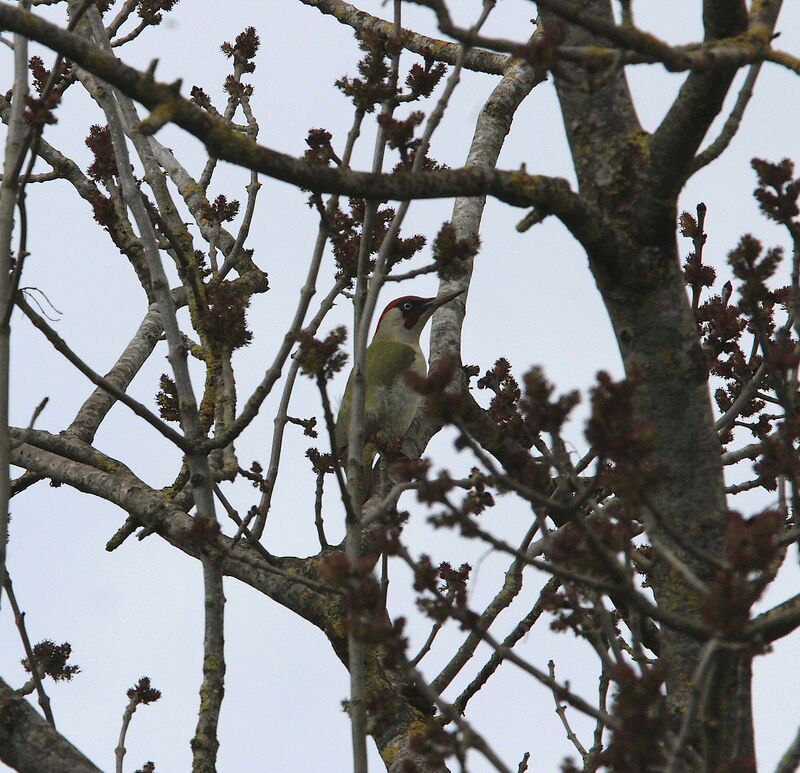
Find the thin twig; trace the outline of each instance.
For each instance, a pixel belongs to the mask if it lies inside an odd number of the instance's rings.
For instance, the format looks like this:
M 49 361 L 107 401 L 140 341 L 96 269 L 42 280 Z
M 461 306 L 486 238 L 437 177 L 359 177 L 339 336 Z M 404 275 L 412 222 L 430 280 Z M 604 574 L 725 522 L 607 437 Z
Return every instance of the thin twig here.
M 243 535 L 247 540 L 247 544 L 256 551 L 265 562 L 262 567 L 264 571 L 275 574 L 293 582 L 303 585 L 315 591 L 328 594 L 343 595 L 344 591 L 340 588 L 312 579 L 296 572 L 287 571 L 277 565 L 277 559 L 269 553 L 247 528 L 247 520 L 240 517 L 220 488 L 216 483 L 214 489 L 216 495 L 231 520 L 239 526 L 237 534 L 231 542 L 227 552 L 231 554 Z
M 224 278 L 235 265 L 238 259 L 242 248 L 249 234 L 255 209 L 258 193 L 262 186 L 258 179 L 257 173 L 251 171 L 251 177 L 250 182 L 246 188 L 247 196 L 247 201 L 243 218 L 237 235 L 236 240 L 229 250 L 221 267 L 219 273 L 220 280 Z
M 438 264 L 429 264 L 401 274 L 390 274 L 385 277 L 385 282 L 404 282 L 422 275 L 433 273 L 438 270 Z
M 287 375 L 278 410 L 273 422 L 274 426 L 270 455 L 263 491 L 253 532 L 257 539 L 261 538 L 268 518 L 272 496 L 277 479 L 283 443 L 283 434 L 287 421 L 287 415 L 292 392 L 300 364 L 293 360 Z M 304 332 L 315 334 L 324 317 L 333 305 L 338 296 L 349 282 L 343 276 L 336 283 L 321 304 L 317 313 L 308 325 L 304 327 Z M 321 219 L 311 263 L 312 267 L 320 261 L 328 238 L 327 215 L 333 213 L 338 206 L 339 200 L 338 194 L 329 198 L 324 215 Z M 353 122 L 347 136 L 342 156 L 342 166 L 349 167 L 356 142 L 359 136 L 364 114 L 363 109 L 358 108 L 355 112 Z M 311 275 L 310 270 L 305 282 L 308 286 Z
M 753 94 L 754 88 L 763 63 L 758 62 L 750 66 L 744 82 L 740 90 L 733 108 L 717 138 L 712 142 L 690 162 L 687 172 L 687 179 L 719 157 L 728 147 L 738 131 L 745 111 Z
M 11 606 L 16 624 L 25 652 L 31 675 L 35 685 L 38 697 L 38 701 L 48 723 L 55 729 L 55 720 L 51 709 L 50 700 L 44 688 L 37 661 L 24 623 L 25 613 L 21 612 L 13 590 L 13 586 L 10 576 L 6 573 L 3 585 Z
M 36 174 L 32 174 L 27 180 L 27 184 L 41 183 L 48 182 L 59 179 L 63 179 L 63 175 L 59 172 L 54 170 L 53 171 Z M 2 180 L 3 175 L 0 175 L 0 180 Z
M 465 745 L 479 751 L 493 766 L 499 773 L 512 773 L 481 735 L 476 732 L 469 722 L 463 718 L 455 708 L 441 697 L 439 693 L 428 683 L 419 671 L 406 661 L 404 665 L 407 672 L 414 682 L 417 688 L 425 698 L 435 705 L 450 722 L 454 723 L 460 732 Z
M 608 692 L 611 680 L 607 671 L 604 668 L 599 678 L 598 693 L 598 707 L 601 712 L 606 713 Z M 591 760 L 599 754 L 603 747 L 603 736 L 605 728 L 605 723 L 598 719 L 595 727 L 593 739 L 593 745 L 589 752 L 589 760 Z
M 139 705 L 147 705 L 160 699 L 161 695 L 160 691 L 152 687 L 150 677 L 141 677 L 133 687 L 127 691 L 129 701 L 123 713 L 120 733 L 115 751 L 116 763 L 115 773 L 122 773 L 124 758 L 126 753 L 125 740 L 132 717 Z
M 409 661 L 412 666 L 417 666 L 420 662 L 430 650 L 436 637 L 441 630 L 444 624 L 444 621 L 436 621 L 433 625 L 429 634 L 426 640 L 416 655 Z
M 325 471 L 320 469 L 316 476 L 315 499 L 314 512 L 315 510 L 315 525 L 321 550 L 325 550 L 329 548 L 329 544 L 325 535 L 323 513 L 323 499 Z
M 551 577 L 544 585 L 534 606 L 502 641 L 502 647 L 509 650 L 528 633 L 544 612 L 545 601 L 558 590 L 562 583 L 559 577 Z M 462 714 L 465 710 L 468 702 L 484 685 L 505 659 L 496 650 L 471 682 L 462 692 L 453 703 L 454 707 Z
M 189 447 L 187 439 L 154 414 L 142 404 L 117 387 L 107 379 L 96 372 L 75 353 L 58 333 L 26 302 L 22 296 L 18 295 L 15 303 L 36 328 L 41 331 L 54 348 L 60 353 L 95 385 L 103 389 L 145 421 L 184 452 L 188 451 Z
M 761 477 L 737 484 L 730 485 L 725 487 L 725 493 L 729 495 L 733 495 L 764 486 L 765 482 Z
M 748 383 L 742 389 L 725 414 L 716 421 L 715 428 L 720 436 L 724 435 L 732 426 L 742 410 L 755 395 L 767 371 L 766 363 L 762 362 Z
M 566 704 L 561 703 L 558 692 L 553 688 L 552 692 L 556 707 L 556 712 L 559 717 L 566 732 L 568 740 L 572 743 L 585 764 L 588 755 L 586 750 L 574 732 L 570 724 L 566 715 Z M 548 663 L 548 671 L 554 683 L 556 680 L 554 661 L 551 659 Z M 568 687 L 569 683 L 565 683 Z
M 781 758 L 775 773 L 795 773 L 800 766 L 800 729 L 799 728 L 794 739 Z
M 475 613 L 454 605 L 448 605 L 449 614 L 473 631 L 501 657 L 517 666 L 542 684 L 551 689 L 557 689 L 563 700 L 576 709 L 596 719 L 601 718 L 610 728 L 617 729 L 621 726 L 616 718 L 608 714 L 601 712 L 589 703 L 572 692 L 565 686 L 555 681 L 545 673 L 520 657 L 509 648 L 500 643 L 487 632 L 476 627 L 474 623 L 476 617 Z M 397 549 L 397 553 L 408 566 L 415 572 L 419 571 L 419 567 L 404 547 L 400 545 Z M 433 587 L 429 591 L 441 602 L 447 602 L 445 597 L 437 588 Z
M 253 534 L 256 539 L 261 539 L 270 510 L 272 497 L 277 480 L 283 445 L 283 434 L 288 420 L 287 415 L 293 388 L 299 369 L 299 364 L 298 360 L 292 360 L 284 386 L 277 412 L 273 421 L 274 426 L 269 461 L 261 499 L 258 506 L 258 513 L 253 529 Z M 316 315 L 303 329 L 306 333 L 313 335 L 317 330 L 323 319 L 331 309 L 345 284 L 345 279 L 337 281 L 322 302 Z
M 111 46 L 115 48 L 125 45 L 135 39 L 146 29 L 152 25 L 146 20 L 142 19 L 134 29 L 122 36 L 111 41 Z
M 341 463 L 337 455 L 335 424 L 329 398 L 326 381 L 324 375 L 318 373 L 317 384 L 323 406 L 323 413 L 331 450 L 331 459 L 346 514 L 346 518 L 354 522 L 358 520 L 348 490 L 348 485 L 343 472 Z
M 99 90 L 94 95 L 105 112 L 116 158 L 121 191 L 137 225 L 147 265 L 152 281 L 153 294 L 158 306 L 168 345 L 167 358 L 171 366 L 177 391 L 181 427 L 186 437 L 186 460 L 190 474 L 189 483 L 193 498 L 199 513 L 212 520 L 216 520 L 212 487 L 213 479 L 206 454 L 198 448 L 204 435 L 200 420 L 198 406 L 190 376 L 186 353 L 177 319 L 175 304 L 170 291 L 169 281 L 162 262 L 155 230 L 133 174 L 126 138 L 130 135 L 150 181 L 161 179 L 162 175 L 156 164 L 146 137 L 133 131 L 137 115 L 131 99 L 115 89 L 110 92 Z M 98 46 L 110 52 L 110 45 L 107 34 L 96 8 L 91 8 L 87 15 Z
M 33 412 L 28 425 L 22 436 L 14 440 L 11 446 L 12 450 L 21 444 L 26 442 L 29 435 L 34 426 L 36 421 L 43 411 L 49 400 L 49 397 L 44 397 L 36 407 Z
M 433 688 L 442 693 L 472 657 L 481 641 L 481 632 L 487 631 L 502 611 L 506 609 L 518 595 L 522 588 L 522 571 L 525 565 L 524 555 L 537 529 L 537 524 L 532 524 L 524 536 L 510 566 L 506 573 L 502 587 L 470 627 L 470 632 L 458 649 L 432 682 Z
M 107 33 L 110 38 L 114 36 L 136 8 L 140 0 L 125 0 L 124 4 L 107 28 Z
M 130 723 L 137 706 L 138 702 L 134 694 L 130 699 L 123 713 L 122 721 L 117 746 L 115 750 L 115 756 L 116 764 L 115 769 L 116 773 L 123 773 L 123 769 L 124 757 L 126 753 L 125 740 Z

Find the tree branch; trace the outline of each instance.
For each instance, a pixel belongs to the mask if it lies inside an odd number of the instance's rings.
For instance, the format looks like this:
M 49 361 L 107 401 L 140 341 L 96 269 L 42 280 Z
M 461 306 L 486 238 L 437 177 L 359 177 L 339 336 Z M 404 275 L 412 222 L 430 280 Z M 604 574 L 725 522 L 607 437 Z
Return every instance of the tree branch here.
M 3 178 L 0 184 L 0 600 L 6 575 L 6 564 L 10 491 L 10 479 L 9 458 L 10 452 L 9 419 L 10 318 L 13 305 L 13 294 L 12 270 L 16 273 L 20 267 L 23 255 L 17 255 L 15 265 L 12 247 L 12 239 L 14 231 L 14 212 L 21 190 L 19 175 L 28 147 L 26 124 L 24 116 L 25 100 L 28 93 L 28 40 L 18 32 L 13 38 L 14 52 L 14 63 L 13 100 L 8 121 L 9 127 L 4 146 Z
M 152 353 L 163 331 L 157 306 L 151 305 L 135 333 L 108 373 L 103 377 L 105 382 L 124 393 Z M 118 398 L 99 385 L 83 404 L 68 428 L 68 432 L 73 432 L 82 440 L 91 444 L 98 428 Z
M 299 0 L 304 4 L 315 8 L 324 14 L 333 16 L 341 23 L 352 27 L 358 35 L 374 33 L 390 38 L 395 36 L 395 28 L 392 23 L 380 18 L 373 16 L 354 6 L 341 0 Z M 461 45 L 437 39 L 403 28 L 400 33 L 399 39 L 403 48 L 416 54 L 449 64 L 455 64 L 461 49 Z M 491 74 L 502 75 L 508 63 L 508 56 L 485 50 L 470 48 L 464 57 L 463 65 L 466 69 Z
M 677 97 L 652 137 L 651 155 L 659 191 L 662 195 L 675 195 L 689 177 L 694 155 L 713 121 L 719 113 L 737 68 L 745 62 L 733 62 L 726 68 L 690 73 L 684 82 Z M 762 19 L 755 29 L 748 29 L 746 8 L 743 0 L 728 0 L 718 3 L 706 0 L 703 11 L 706 41 L 749 33 L 748 45 L 740 44 L 739 51 L 750 51 L 755 58 L 751 63 L 763 61 L 777 17 L 780 2 L 775 7 L 770 19 Z
M 742 121 L 743 116 L 753 94 L 754 88 L 763 63 L 759 62 L 750 66 L 748 73 L 738 95 L 735 103 L 718 137 L 705 148 L 702 152 L 698 153 L 689 165 L 687 172 L 687 178 L 714 161 L 726 150 L 737 133 Z
M 765 642 L 771 643 L 791 633 L 800 626 L 800 593 L 784 601 L 784 602 L 760 614 L 751 622 L 746 631 L 746 635 Z
M 501 646 L 505 649 L 510 649 L 527 634 L 543 613 L 545 600 L 557 591 L 562 584 L 562 580 L 556 576 L 552 576 L 544 585 L 534 606 L 517 624 L 514 628 L 503 640 Z M 484 685 L 504 660 L 500 650 L 495 650 L 487 662 L 474 678 L 453 703 L 454 708 L 462 714 L 465 710 L 468 702 Z
M 224 691 L 224 678 L 226 669 L 224 649 L 224 606 L 223 577 L 218 556 L 206 552 L 202 555 L 204 586 L 204 636 L 203 679 L 200 691 L 200 706 L 195 734 L 191 742 L 193 757 L 192 773 L 216 773 L 216 761 L 219 744 L 217 733 L 220 712 Z
M 162 263 L 154 228 L 134 178 L 125 136 L 133 132 L 123 100 L 112 93 L 99 95 L 106 116 L 116 159 L 121 189 L 127 206 L 131 211 L 139 231 L 155 297 L 168 344 L 168 358 L 174 375 L 179 404 L 180 423 L 189 445 L 186 455 L 190 473 L 189 482 L 198 513 L 215 521 L 214 497 L 211 487 L 212 479 L 207 456 L 197 448 L 203 435 L 198 411 L 198 407 L 190 377 L 184 344 L 177 321 L 175 304 L 169 289 L 169 282 Z M 143 146 L 147 138 L 140 137 L 134 141 L 147 173 L 152 163 L 151 156 Z M 99 16 L 96 7 L 89 10 L 89 19 L 96 23 Z M 119 64 L 115 57 L 93 47 L 96 55 L 100 54 Z
M 442 693 L 471 658 L 481 641 L 481 631 L 487 631 L 501 612 L 509 606 L 522 589 L 522 572 L 525 562 L 522 557 L 528 547 L 536 529 L 535 525 L 529 529 L 520 546 L 518 555 L 514 556 L 512 563 L 505 575 L 503 586 L 481 614 L 476 618 L 466 639 L 451 659 L 430 684 L 436 692 Z
M 188 555 L 199 559 L 202 549 L 219 551 L 225 556 L 222 566 L 223 573 L 253 587 L 323 630 L 326 625 L 325 608 L 327 595 L 303 584 L 306 562 L 293 558 L 275 559 L 276 566 L 272 566 L 244 543 L 232 548 L 232 539 L 220 534 L 206 533 L 198 539 L 193 519 L 138 478 L 124 465 L 78 441 L 39 431 L 33 434 L 39 439 L 50 439 L 53 450 L 35 447 L 29 443 L 20 446 L 12 451 L 12 463 L 115 504 L 135 517 L 139 523 Z M 89 464 L 90 458 L 98 465 Z
M 775 773 L 794 773 L 800 765 L 800 729 L 782 757 L 776 769 Z
M 10 576 L 6 574 L 3 586 L 9 600 L 27 659 L 31 675 L 37 694 L 39 703 L 47 721 L 55 731 L 55 721 L 53 716 L 49 697 L 44 689 L 38 663 L 25 626 L 24 619 L 25 615 L 20 609 L 13 588 Z
M 0 3 L 0 24 L 28 35 L 33 39 L 64 54 L 86 69 L 203 141 L 210 152 L 219 158 L 309 190 L 362 197 L 374 200 L 400 200 L 491 195 L 515 206 L 528 207 L 535 206 L 558 217 L 585 247 L 614 243 L 612 236 L 563 179 L 497 170 L 477 165 L 462 169 L 414 173 L 373 174 L 326 167 L 304 161 L 259 145 L 245 134 L 235 131 L 227 122 L 204 111 L 178 94 L 178 84 L 168 85 L 155 81 L 149 73 L 139 71 L 106 54 L 76 35 L 4 3 Z M 145 120 L 139 128 L 146 133 L 153 126 Z
M 40 315 L 36 313 L 22 297 L 18 296 L 16 304 L 28 318 L 35 327 L 41 331 L 52 345 L 58 351 L 72 364 L 91 381 L 114 399 L 122 403 L 183 451 L 188 451 L 190 447 L 185 437 L 173 429 L 143 405 L 128 395 L 107 378 L 101 376 L 88 366 L 48 324 Z M 112 407 L 108 405 L 105 409 L 106 413 Z
M 20 696 L 4 681 L 0 678 L 0 716 L 4 717 L 0 725 L 0 759 L 15 770 L 25 773 L 38 773 L 42 771 L 69 771 L 73 773 L 102 773 L 101 769 L 97 767 L 67 740 L 57 732 Z

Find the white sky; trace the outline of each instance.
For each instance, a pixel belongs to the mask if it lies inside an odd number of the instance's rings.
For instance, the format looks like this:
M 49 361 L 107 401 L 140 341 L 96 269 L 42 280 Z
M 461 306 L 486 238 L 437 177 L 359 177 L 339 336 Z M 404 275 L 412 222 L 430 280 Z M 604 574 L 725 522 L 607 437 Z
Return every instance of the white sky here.
M 127 689 L 146 674 L 164 697 L 136 713 L 127 740 L 126 771 L 154 759 L 157 772 L 189 770 L 202 656 L 202 581 L 200 565 L 153 536 L 106 554 L 103 546 L 125 518 L 113 505 L 40 483 L 13 502 L 9 566 L 32 639 L 69 640 L 82 671 L 70 685 L 48 685 L 58 728 L 102 769 L 111 769 Z M 234 581 L 226 582 L 228 673 L 220 736 L 219 771 L 343 773 L 350 768 L 349 730 L 339 702 L 347 695 L 347 674 L 320 633 L 276 604 Z M 499 356 L 509 357 L 518 375 L 538 363 L 560 390 L 589 387 L 599 369 L 622 372 L 613 335 L 581 250 L 553 218 L 522 235 L 513 228 L 524 212 L 489 201 L 469 299 L 462 358 L 485 369 Z M 300 156 L 308 128 L 327 127 L 339 149 L 351 120 L 351 107 L 331 83 L 356 69 L 357 50 L 351 29 L 292 0 L 229 3 L 195 0 L 178 4 L 168 23 L 124 51 L 126 62 L 142 67 L 158 56 L 158 78 L 201 85 L 219 106 L 228 63 L 217 47 L 252 23 L 263 41 L 253 81 L 262 144 Z M 30 246 L 23 284 L 40 288 L 63 314 L 56 328 L 98 372 L 109 368 L 144 316 L 143 296 L 130 269 L 65 182 L 29 187 Z M 775 66 L 766 66 L 743 127 L 726 156 L 689 182 L 681 206 L 691 210 L 702 199 L 708 206 L 706 259 L 727 279 L 725 256 L 745 230 L 769 244 L 786 243 L 782 233 L 757 213 L 750 157 L 797 157 L 800 80 Z M 315 215 L 305 205 L 306 194 L 265 178 L 249 243 L 270 278 L 271 292 L 256 297 L 249 317 L 255 343 L 237 355 L 240 398 L 258 382 L 289 322 L 315 238 Z M 547 692 L 506 664 L 470 706 L 468 717 L 512 768 L 530 750 L 532 771 L 554 771 L 569 748 Z M 12 423 L 26 425 L 33 408 L 46 394 L 51 400 L 37 426 L 56 432 L 68 424 L 91 388 L 21 317 L 15 315 L 12 348 Z M 275 553 L 305 555 L 317 550 L 313 519 L 313 479 L 304 452 L 310 443 L 291 425 L 264 545 Z M 574 179 L 553 87 L 548 82 L 537 87 L 519 111 L 499 165 Z M 775 696 L 797 694 L 796 637 L 756 663 L 756 727 L 760 769 L 772 769 L 800 724 L 800 707 Z M 162 438 L 117 405 L 99 433 L 95 444 L 156 487 L 174 478 L 177 458 Z M 452 563 L 472 562 L 479 579 L 472 597 L 476 608 L 495 593 L 506 564 L 447 534 L 431 531 L 418 511 L 406 533 L 412 549 Z M 463 165 L 475 119 L 497 78 L 467 73 L 433 145 L 432 155 L 452 166 Z M 545 627 L 520 644 L 520 653 L 542 668 L 553 657 L 559 674 L 591 701 L 596 693 L 593 654 L 568 636 L 553 636 Z M 95 106 L 74 86 L 45 137 L 85 168 L 90 161 L 83 140 L 91 123 L 104 121 Z M 699 2 L 639 0 L 636 22 L 675 43 L 697 39 Z M 644 127 L 655 128 L 682 79 L 649 65 L 629 72 Z M 278 388 L 238 447 L 242 466 L 257 458 L 266 466 Z M 523 39 L 536 9 L 524 0 L 500 2 L 486 31 Z M 6 603 L 0 613 L 0 674 L 14 686 L 25 681 L 16 633 Z M 430 241 L 451 210 L 451 201 L 414 203 L 405 233 L 424 232 Z M 196 176 L 204 158 L 198 142 L 169 128 L 158 136 Z M 134 381 L 132 395 L 152 404 L 159 374 L 168 370 L 162 346 Z M 473 460 L 452 451 L 451 437 L 443 432 L 427 449 L 436 466 L 467 471 Z M 502 499 L 489 518 L 500 534 L 518 534 L 526 512 Z M 782 48 L 800 51 L 800 6 L 789 1 L 779 23 Z M 210 190 L 244 201 L 245 173 L 223 164 Z M 392 613 L 413 615 L 413 605 L 403 588 L 407 574 L 399 567 L 392 570 Z M 304 417 L 319 413 L 315 388 L 300 380 L 290 413 Z M 539 578 L 529 575 L 527 592 L 499 622 L 501 635 L 525 612 Z M 331 542 L 341 534 L 343 521 L 336 497 L 328 497 L 326 522 Z M 228 493 L 243 513 L 256 499 L 253 489 L 239 481 Z M 409 7 L 405 25 L 434 33 L 431 13 Z M 775 599 L 794 593 L 799 575 L 793 557 Z M 365 133 L 353 166 L 365 169 L 371 157 L 370 129 Z M 434 294 L 435 278 L 424 277 L 405 286 L 403 292 Z M 350 323 L 350 309 L 341 302 L 322 329 Z M 470 23 L 481 3 L 459 0 L 457 20 Z M 429 676 L 446 660 L 446 646 L 422 661 Z M 570 437 L 580 450 L 585 405 L 578 408 Z M 363 9 L 386 17 L 391 8 L 376 0 L 362 0 Z M 328 255 L 318 287 L 326 293 L 334 270 Z M 765 497 L 747 497 L 736 506 L 749 511 L 765 506 Z M 11 52 L 0 46 L 0 69 L 10 82 Z M 483 662 L 480 658 L 456 683 L 452 698 Z M 588 725 L 573 713 L 571 719 L 588 746 Z M 411 627 L 414 645 L 427 636 L 427 623 Z M 488 770 L 481 757 L 470 755 L 470 771 Z M 453 625 L 444 644 L 461 640 Z M 374 770 L 383 766 L 370 745 Z

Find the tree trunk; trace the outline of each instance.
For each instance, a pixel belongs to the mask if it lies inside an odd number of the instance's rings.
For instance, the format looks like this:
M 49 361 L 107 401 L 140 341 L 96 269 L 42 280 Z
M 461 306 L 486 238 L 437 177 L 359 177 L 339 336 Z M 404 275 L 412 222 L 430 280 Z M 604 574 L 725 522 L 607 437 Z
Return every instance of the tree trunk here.
M 654 544 L 663 539 L 684 564 L 707 585 L 713 581 L 713 565 L 690 554 L 664 534 L 658 523 L 698 544 L 716 558 L 723 555 L 726 505 L 719 441 L 714 425 L 705 360 L 683 278 L 676 241 L 677 195 L 685 178 L 685 169 L 721 106 L 733 75 L 727 72 L 690 74 L 662 125 L 653 135 L 644 131 L 638 122 L 623 71 L 604 73 L 589 85 L 587 72 L 565 65 L 556 85 L 582 197 L 603 221 L 616 246 L 587 257 L 615 332 L 627 377 L 636 379 L 635 410 L 653 459 L 659 460 L 653 484 L 647 484 L 641 501 L 633 503 Z M 749 665 L 727 653 L 716 660 L 717 700 L 707 702 L 706 723 L 698 723 L 690 742 L 709 760 L 723 761 L 753 755 Z M 668 707 L 679 726 L 692 699 L 692 683 L 705 643 L 662 626 L 660 655 L 668 665 Z M 701 622 L 704 600 L 656 550 L 650 582 L 658 602 L 666 611 Z M 577 26 L 568 25 L 565 46 L 605 45 L 607 41 Z M 614 21 L 608 0 L 588 0 L 581 7 L 595 18 Z M 564 23 L 543 9 L 544 28 Z M 739 15 L 731 24 L 738 29 L 745 18 Z

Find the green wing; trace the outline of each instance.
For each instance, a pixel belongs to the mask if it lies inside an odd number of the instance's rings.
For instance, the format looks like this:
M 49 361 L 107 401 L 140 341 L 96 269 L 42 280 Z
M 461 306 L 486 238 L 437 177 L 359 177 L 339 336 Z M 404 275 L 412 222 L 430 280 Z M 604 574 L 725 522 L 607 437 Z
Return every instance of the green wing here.
M 366 375 L 368 385 L 376 387 L 385 387 L 392 386 L 401 376 L 404 372 L 411 368 L 415 361 L 416 353 L 415 349 L 404 343 L 378 340 L 373 342 L 367 349 L 366 364 Z
M 378 428 L 374 417 L 370 417 L 369 406 L 374 403 L 375 397 L 373 390 L 392 386 L 414 363 L 417 353 L 414 348 L 404 343 L 381 340 L 371 342 L 366 352 L 366 379 L 369 386 L 366 398 L 367 413 L 365 424 L 365 437 L 370 437 Z M 336 436 L 337 450 L 340 451 L 346 447 L 349 422 L 353 376 L 352 371 L 348 380 L 336 423 Z

